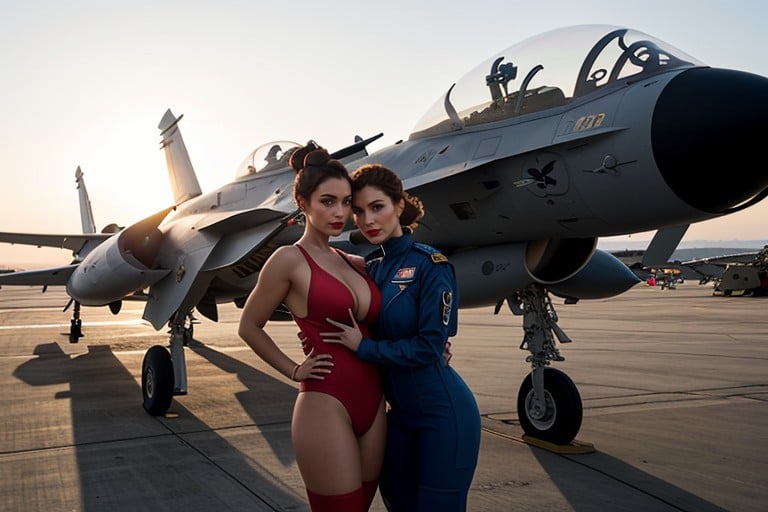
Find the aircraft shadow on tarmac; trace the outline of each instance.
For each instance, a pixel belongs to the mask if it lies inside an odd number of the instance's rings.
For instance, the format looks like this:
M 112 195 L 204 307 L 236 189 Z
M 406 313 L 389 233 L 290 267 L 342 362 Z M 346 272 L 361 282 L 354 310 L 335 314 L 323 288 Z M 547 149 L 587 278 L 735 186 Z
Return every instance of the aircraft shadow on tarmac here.
M 214 350 L 200 342 L 193 340 L 188 344 L 191 350 L 225 372 L 236 375 L 239 381 L 245 386 L 246 390 L 236 393 L 235 396 L 243 409 L 256 425 L 261 425 L 280 422 L 290 422 L 297 391 L 294 387 L 282 383 L 235 358 L 221 352 Z M 291 464 L 294 459 L 292 447 L 286 450 L 277 449 L 282 437 L 278 439 L 273 439 L 269 432 L 264 432 L 265 439 L 276 448 L 274 452 L 283 464 Z
M 610 455 L 598 451 L 590 454 L 570 455 L 558 455 L 539 448 L 530 447 L 532 453 L 575 512 L 591 512 L 607 510 L 614 512 L 692 511 L 699 512 L 728 512 L 722 508 Z M 630 502 L 617 503 L 613 492 L 606 490 L 604 477 L 611 480 L 617 485 L 636 490 L 638 499 Z M 586 479 L 575 478 L 572 464 L 563 464 L 563 459 L 589 469 Z M 621 495 L 626 501 L 627 493 L 622 491 Z
M 148 416 L 142 408 L 140 386 L 108 346 L 89 345 L 87 353 L 73 357 L 64 353 L 56 342 L 38 344 L 33 353 L 38 357 L 20 364 L 12 375 L 30 386 L 69 384 L 69 391 L 56 393 L 55 399 L 70 399 L 72 437 L 81 492 L 79 504 L 66 504 L 82 510 L 139 510 L 160 509 L 193 510 L 263 508 L 298 510 L 305 506 L 305 500 L 286 486 L 281 487 L 267 467 L 261 472 L 259 462 L 241 452 L 176 400 L 172 409 L 184 422 Z M 256 407 L 270 399 L 295 397 L 295 389 L 233 359 L 206 348 L 197 347 L 197 351 L 222 368 L 236 372 L 247 386 L 259 390 L 262 400 L 251 400 L 251 391 L 245 393 L 244 407 L 251 407 L 251 417 L 259 417 Z M 282 445 L 291 442 L 283 427 L 276 435 L 283 435 Z M 46 445 L 44 431 L 39 442 L 46 448 L 63 448 Z M 286 452 L 292 456 L 292 449 L 273 450 L 276 454 Z

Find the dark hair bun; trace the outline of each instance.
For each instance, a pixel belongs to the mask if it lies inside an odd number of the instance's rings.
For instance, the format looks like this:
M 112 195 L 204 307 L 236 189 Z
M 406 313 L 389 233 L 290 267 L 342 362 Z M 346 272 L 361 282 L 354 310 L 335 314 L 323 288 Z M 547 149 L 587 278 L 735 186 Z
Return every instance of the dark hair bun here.
M 315 142 L 310 140 L 306 145 L 297 149 L 292 153 L 289 161 L 290 165 L 296 172 L 293 189 L 295 203 L 299 204 L 299 198 L 309 199 L 312 193 L 320 183 L 329 178 L 338 178 L 346 181 L 351 185 L 351 179 L 345 166 L 339 161 L 332 158 L 326 149 L 322 148 Z
M 319 149 L 322 149 L 315 141 L 311 140 L 305 145 L 295 150 L 291 155 L 289 162 L 289 164 L 297 173 L 307 166 L 307 156 L 311 153 Z M 311 165 L 317 165 L 316 163 Z
M 323 148 L 319 148 L 309 152 L 305 157 L 304 162 L 304 167 L 315 166 L 319 167 L 323 166 L 327 164 L 331 161 L 331 157 L 329 153 Z

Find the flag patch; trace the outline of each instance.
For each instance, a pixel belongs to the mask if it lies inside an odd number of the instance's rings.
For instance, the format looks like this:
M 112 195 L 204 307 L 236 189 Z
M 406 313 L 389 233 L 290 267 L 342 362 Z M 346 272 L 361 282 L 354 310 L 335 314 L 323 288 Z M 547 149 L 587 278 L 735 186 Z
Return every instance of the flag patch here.
M 409 280 L 414 278 L 415 272 L 415 267 L 406 267 L 398 270 L 394 278 L 398 280 L 403 280 L 407 279 Z

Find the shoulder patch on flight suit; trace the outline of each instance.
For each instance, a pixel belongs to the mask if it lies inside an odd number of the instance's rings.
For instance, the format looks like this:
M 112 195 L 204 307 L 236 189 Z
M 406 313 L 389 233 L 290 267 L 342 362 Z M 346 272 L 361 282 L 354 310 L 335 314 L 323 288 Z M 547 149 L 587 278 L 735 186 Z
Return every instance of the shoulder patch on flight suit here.
M 414 246 L 416 248 L 421 252 L 426 254 L 430 256 L 431 261 L 434 263 L 445 263 L 449 260 L 439 251 L 434 248 L 424 244 L 419 243 L 415 243 Z
M 435 263 L 439 263 L 446 262 L 448 261 L 446 257 L 441 253 L 437 252 L 435 252 L 430 255 L 433 262 Z

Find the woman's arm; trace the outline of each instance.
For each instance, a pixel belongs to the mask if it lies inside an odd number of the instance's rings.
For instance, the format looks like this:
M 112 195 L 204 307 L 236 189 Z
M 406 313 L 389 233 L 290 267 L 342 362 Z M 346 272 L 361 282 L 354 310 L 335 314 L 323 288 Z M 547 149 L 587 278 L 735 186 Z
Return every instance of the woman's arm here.
M 281 247 L 269 258 L 259 273 L 257 284 L 244 305 L 239 325 L 238 334 L 255 353 L 271 366 L 287 377 L 298 381 L 306 379 L 323 379 L 324 374 L 330 373 L 330 368 L 333 364 L 330 360 L 331 356 L 327 354 L 316 355 L 311 352 L 302 364 L 297 364 L 280 349 L 263 328 L 274 311 L 287 297 L 291 289 L 291 280 L 299 260 L 289 252 L 297 249 L 290 247 Z
M 445 353 L 447 339 L 456 333 L 456 284 L 452 266 L 447 263 L 428 264 L 419 267 L 417 272 L 418 280 L 414 285 L 419 287 L 418 300 L 418 330 L 410 337 L 399 339 L 382 339 L 376 340 L 364 338 L 351 317 L 351 326 L 327 320 L 342 330 L 337 333 L 322 333 L 325 342 L 341 343 L 357 353 L 361 359 L 379 364 L 402 366 L 422 366 L 432 364 L 439 359 L 445 360 L 451 357 Z M 384 323 L 392 320 L 380 315 L 379 322 Z M 392 308 L 386 311 L 392 315 Z

